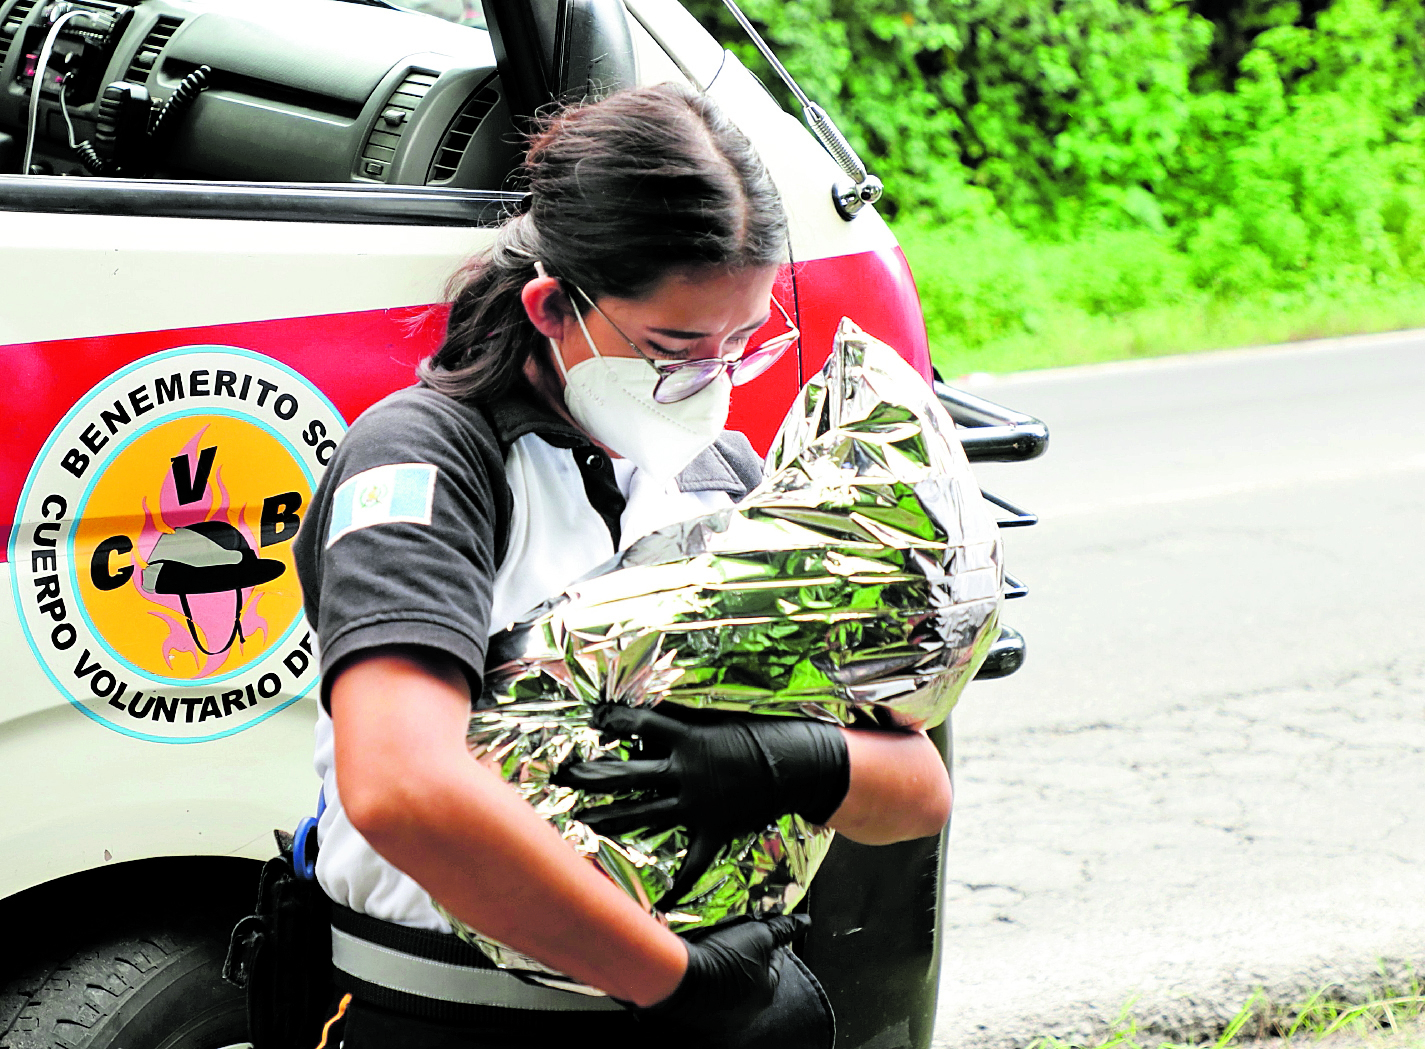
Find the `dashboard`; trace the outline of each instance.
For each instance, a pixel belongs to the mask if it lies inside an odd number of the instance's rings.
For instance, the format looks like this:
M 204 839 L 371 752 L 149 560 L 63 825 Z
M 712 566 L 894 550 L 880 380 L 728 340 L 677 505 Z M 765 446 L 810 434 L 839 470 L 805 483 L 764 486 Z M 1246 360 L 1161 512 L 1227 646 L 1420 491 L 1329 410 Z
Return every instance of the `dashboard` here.
M 519 154 L 488 31 L 415 11 L 328 0 L 0 0 L 0 174 L 21 174 L 28 141 L 31 174 L 144 176 L 173 179 L 423 185 L 498 190 Z M 49 52 L 35 105 L 30 90 L 47 44 Z M 102 156 L 125 159 L 98 164 L 92 144 Z

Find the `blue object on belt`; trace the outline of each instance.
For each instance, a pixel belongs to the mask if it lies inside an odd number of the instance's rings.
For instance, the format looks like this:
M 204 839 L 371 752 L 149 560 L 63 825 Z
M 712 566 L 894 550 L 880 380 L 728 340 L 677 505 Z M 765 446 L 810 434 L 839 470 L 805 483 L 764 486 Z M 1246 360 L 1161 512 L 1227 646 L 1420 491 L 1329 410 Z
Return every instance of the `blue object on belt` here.
M 299 879 L 307 881 L 315 881 L 315 869 L 318 847 L 318 825 L 326 807 L 324 787 L 319 791 L 318 805 L 315 817 L 305 817 L 299 823 L 293 835 L 293 846 L 292 863 L 294 872 Z

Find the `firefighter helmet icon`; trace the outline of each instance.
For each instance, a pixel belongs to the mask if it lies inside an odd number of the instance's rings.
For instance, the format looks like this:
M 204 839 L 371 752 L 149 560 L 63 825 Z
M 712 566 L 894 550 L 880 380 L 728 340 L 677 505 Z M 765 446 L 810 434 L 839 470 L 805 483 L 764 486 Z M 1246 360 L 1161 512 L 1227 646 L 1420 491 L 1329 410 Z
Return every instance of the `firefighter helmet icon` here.
M 188 524 L 162 536 L 154 546 L 142 575 L 143 587 L 151 593 L 178 595 L 193 643 L 205 654 L 217 655 L 230 649 L 236 641 L 245 641 L 241 624 L 244 590 L 273 580 L 282 575 L 286 567 L 282 561 L 258 557 L 240 531 L 224 521 L 212 520 Z M 188 595 L 220 593 L 230 590 L 234 593 L 233 625 L 226 642 L 210 650 L 199 637 L 188 601 Z

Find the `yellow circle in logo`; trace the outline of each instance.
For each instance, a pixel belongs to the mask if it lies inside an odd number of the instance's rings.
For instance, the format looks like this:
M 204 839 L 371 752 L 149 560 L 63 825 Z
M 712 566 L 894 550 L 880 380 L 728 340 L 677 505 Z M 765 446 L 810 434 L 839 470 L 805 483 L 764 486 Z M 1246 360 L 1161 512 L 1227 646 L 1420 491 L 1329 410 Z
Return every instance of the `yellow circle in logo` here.
M 171 419 L 140 435 L 113 456 L 89 494 L 73 534 L 73 570 L 82 607 L 98 638 L 132 668 L 159 678 L 199 681 L 232 673 L 260 658 L 279 641 L 302 612 L 301 592 L 293 563 L 292 544 L 313 492 L 303 469 L 282 441 L 264 428 L 241 417 L 206 415 Z

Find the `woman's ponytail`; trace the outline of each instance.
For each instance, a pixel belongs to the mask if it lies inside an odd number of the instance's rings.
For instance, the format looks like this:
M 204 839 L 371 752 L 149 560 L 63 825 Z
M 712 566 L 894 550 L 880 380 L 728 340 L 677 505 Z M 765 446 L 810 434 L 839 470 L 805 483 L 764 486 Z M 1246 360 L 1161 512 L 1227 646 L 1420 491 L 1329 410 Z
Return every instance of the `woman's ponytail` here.
M 510 389 L 518 380 L 532 344 L 532 329 L 522 303 L 522 289 L 535 276 L 534 263 L 539 257 L 539 239 L 529 213 L 513 216 L 498 228 L 493 247 L 467 261 L 447 284 L 446 295 L 451 301 L 446 337 L 439 351 L 419 364 L 417 373 L 423 384 L 457 399 L 496 395 Z

